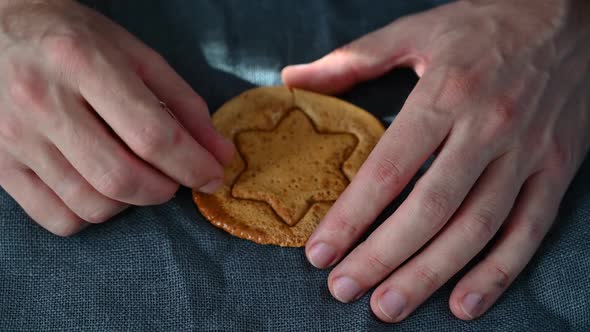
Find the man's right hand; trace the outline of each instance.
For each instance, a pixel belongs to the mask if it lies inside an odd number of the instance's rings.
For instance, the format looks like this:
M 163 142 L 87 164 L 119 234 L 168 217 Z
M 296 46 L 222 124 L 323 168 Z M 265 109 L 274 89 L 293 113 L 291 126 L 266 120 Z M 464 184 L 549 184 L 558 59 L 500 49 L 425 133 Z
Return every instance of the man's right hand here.
M 213 129 L 205 103 L 159 55 L 111 21 L 97 13 L 70 0 L 0 0 L 0 127 L 0 184 L 24 209 L 39 224 L 53 233 L 65 236 L 77 232 L 89 223 L 103 222 L 130 205 L 149 205 L 162 203 L 174 196 L 179 184 L 209 193 L 221 185 L 224 165 L 232 159 L 233 146 Z M 175 118 L 162 108 L 160 101 L 165 102 L 174 113 Z

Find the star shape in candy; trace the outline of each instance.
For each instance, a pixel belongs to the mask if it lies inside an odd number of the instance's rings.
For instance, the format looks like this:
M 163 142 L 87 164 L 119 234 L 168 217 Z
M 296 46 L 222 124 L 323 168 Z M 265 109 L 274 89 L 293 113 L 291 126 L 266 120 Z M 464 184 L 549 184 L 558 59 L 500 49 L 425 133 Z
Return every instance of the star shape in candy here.
M 300 110 L 292 110 L 287 113 L 273 130 L 252 130 L 239 133 L 236 138 L 238 150 L 246 163 L 246 167 L 233 186 L 232 194 L 235 198 L 262 201 L 270 205 L 278 216 L 289 226 L 295 225 L 305 214 L 314 202 L 334 201 L 350 182 L 341 170 L 342 165 L 357 145 L 357 139 L 353 134 L 339 133 L 321 133 L 316 130 L 310 118 Z

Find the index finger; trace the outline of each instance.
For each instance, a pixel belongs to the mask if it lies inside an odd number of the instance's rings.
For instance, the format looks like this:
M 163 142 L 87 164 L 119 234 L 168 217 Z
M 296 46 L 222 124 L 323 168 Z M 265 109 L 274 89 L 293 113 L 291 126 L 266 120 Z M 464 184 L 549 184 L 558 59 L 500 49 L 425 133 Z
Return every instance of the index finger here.
M 224 164 L 230 163 L 233 158 L 234 150 L 233 144 L 216 131 L 211 121 L 207 105 L 203 100 L 168 64 L 162 57 L 153 51 L 146 49 L 147 54 L 152 54 L 149 61 L 145 59 L 137 59 L 142 67 L 139 74 L 149 89 L 161 99 L 169 106 L 171 111 L 178 119 L 198 143 L 206 149 L 220 162 Z
M 79 83 L 80 93 L 112 129 L 135 154 L 180 184 L 206 192 L 213 192 L 222 183 L 223 169 L 214 156 L 197 142 L 183 127 L 162 108 L 159 100 L 135 73 L 128 69 L 127 65 L 120 55 L 113 52 L 105 57 L 96 56 L 84 78 Z
M 109 36 L 113 36 L 114 43 L 129 56 L 137 74 L 154 94 L 168 105 L 173 113 L 194 138 L 219 161 L 225 165 L 232 161 L 235 150 L 233 144 L 216 131 L 210 120 L 209 113 L 206 103 L 176 71 L 167 63 L 165 59 L 119 25 L 115 24 L 97 12 L 93 11 L 88 13 L 101 22 L 101 26 L 107 30 Z

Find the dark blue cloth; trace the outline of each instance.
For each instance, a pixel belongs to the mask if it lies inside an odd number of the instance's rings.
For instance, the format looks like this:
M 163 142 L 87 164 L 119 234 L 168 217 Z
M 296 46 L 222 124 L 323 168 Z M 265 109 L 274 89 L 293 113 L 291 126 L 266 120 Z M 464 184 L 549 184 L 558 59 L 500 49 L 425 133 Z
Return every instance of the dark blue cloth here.
M 306 262 L 302 249 L 263 246 L 229 236 L 204 220 L 193 204 L 188 190 L 182 189 L 175 199 L 162 206 L 131 209 L 108 223 L 92 227 L 71 239 L 53 236 L 32 223 L 8 195 L 0 190 L 0 331 L 176 331 L 306 330 L 485 331 L 587 331 L 590 323 L 590 162 L 586 162 L 567 194 L 555 227 L 535 257 L 511 288 L 484 317 L 474 322 L 463 322 L 453 317 L 448 308 L 448 299 L 455 279 L 440 290 L 403 323 L 395 325 L 381 324 L 370 311 L 367 295 L 354 304 L 342 304 L 331 298 L 326 286 L 327 271 L 316 270 Z M 163 54 L 176 70 L 215 108 L 229 98 L 252 86 L 279 83 L 279 71 L 284 65 L 309 61 L 402 15 L 428 8 L 436 1 L 251 1 L 187 0 L 135 1 L 97 0 L 92 4 Z M 415 82 L 414 76 L 407 71 L 399 70 L 383 78 L 357 87 L 343 97 L 366 108 L 385 120 L 397 112 Z

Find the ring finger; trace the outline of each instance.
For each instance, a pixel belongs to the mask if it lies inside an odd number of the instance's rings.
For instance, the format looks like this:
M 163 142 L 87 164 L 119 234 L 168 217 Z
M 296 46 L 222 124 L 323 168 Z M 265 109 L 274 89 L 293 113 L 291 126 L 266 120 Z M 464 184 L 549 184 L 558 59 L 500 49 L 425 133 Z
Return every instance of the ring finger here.
M 14 160 L 7 160 L 4 158 L 0 162 L 0 186 L 6 190 L 24 210 L 27 214 L 41 226 L 54 234 L 62 236 L 68 236 L 76 233 L 88 225 L 72 212 L 48 186 L 32 171 Z
M 493 162 L 486 170 L 462 206 L 445 229 L 422 252 L 405 264 L 395 272 L 376 289 L 371 300 L 371 306 L 375 314 L 381 319 L 388 322 L 396 322 L 402 320 L 412 312 L 436 290 L 446 282 L 480 252 L 495 234 L 508 215 L 516 199 L 523 181 L 516 161 L 508 154 Z
M 54 191 L 67 207 L 79 217 L 84 220 L 91 223 L 98 223 L 103 222 L 125 209 L 128 205 L 111 199 L 101 194 L 88 183 L 71 165 L 55 146 L 47 142 L 39 141 L 20 151 L 30 151 L 30 155 L 24 157 L 26 161 L 22 160 L 48 187 Z

